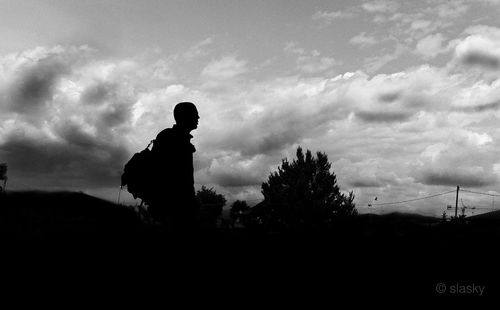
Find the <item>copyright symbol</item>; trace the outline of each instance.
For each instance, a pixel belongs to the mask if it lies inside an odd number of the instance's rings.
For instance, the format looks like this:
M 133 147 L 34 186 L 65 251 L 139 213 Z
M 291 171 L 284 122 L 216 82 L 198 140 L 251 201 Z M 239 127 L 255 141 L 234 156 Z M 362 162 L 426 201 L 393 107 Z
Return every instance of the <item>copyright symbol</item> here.
M 435 288 L 437 293 L 442 294 L 446 292 L 446 284 L 442 283 L 438 283 Z

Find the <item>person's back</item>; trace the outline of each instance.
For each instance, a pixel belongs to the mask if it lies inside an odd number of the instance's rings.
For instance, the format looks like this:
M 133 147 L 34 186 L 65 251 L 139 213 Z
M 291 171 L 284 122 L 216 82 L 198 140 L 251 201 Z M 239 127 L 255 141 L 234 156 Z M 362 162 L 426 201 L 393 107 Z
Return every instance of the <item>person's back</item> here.
M 155 178 L 153 188 L 153 193 L 150 205 L 151 215 L 159 222 L 177 230 L 191 229 L 196 220 L 198 209 L 198 204 L 196 200 L 194 187 L 193 168 L 193 155 L 195 148 L 190 141 L 192 137 L 189 132 L 197 127 L 199 117 L 195 105 L 186 101 L 175 106 L 174 113 L 176 124 L 171 128 L 165 129 L 158 134 L 154 143 L 152 151 L 155 159 Z
M 156 160 L 157 166 L 158 177 L 155 183 L 159 190 L 155 192 L 163 196 L 165 193 L 169 193 L 170 199 L 194 196 L 193 159 L 193 154 L 196 150 L 189 140 L 193 137 L 189 134 L 182 133 L 175 124 L 172 128 L 165 129 L 158 134 L 155 140 L 152 150 Z

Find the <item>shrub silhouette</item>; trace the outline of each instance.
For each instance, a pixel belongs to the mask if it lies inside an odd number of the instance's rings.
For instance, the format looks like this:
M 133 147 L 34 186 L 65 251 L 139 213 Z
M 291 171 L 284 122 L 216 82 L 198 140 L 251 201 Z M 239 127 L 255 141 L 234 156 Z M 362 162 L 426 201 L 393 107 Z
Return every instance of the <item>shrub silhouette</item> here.
M 347 195 L 342 194 L 338 188 L 336 174 L 330 171 L 331 166 L 325 153 L 317 152 L 317 158 L 313 156 L 308 149 L 305 154 L 299 146 L 296 153 L 297 158 L 291 162 L 285 158 L 276 172 L 271 173 L 267 181 L 262 184 L 262 193 L 264 197 L 264 202 L 260 204 L 256 210 L 257 222 L 273 229 L 302 229 L 330 227 L 336 219 L 358 214 L 354 202 L 354 195 L 352 191 Z
M 217 220 L 221 214 L 223 208 L 226 203 L 226 198 L 222 194 L 218 194 L 213 188 L 209 188 L 202 186 L 200 190 L 197 191 L 196 196 L 200 203 L 200 209 L 201 225 L 210 228 L 215 228 Z

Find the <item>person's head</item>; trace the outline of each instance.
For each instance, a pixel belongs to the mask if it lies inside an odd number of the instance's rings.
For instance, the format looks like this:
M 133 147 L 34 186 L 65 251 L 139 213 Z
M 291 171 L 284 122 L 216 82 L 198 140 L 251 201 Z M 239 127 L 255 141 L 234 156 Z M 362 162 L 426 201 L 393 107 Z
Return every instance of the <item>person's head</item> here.
M 193 103 L 189 102 L 181 102 L 176 105 L 174 109 L 174 116 L 176 123 L 176 125 L 180 127 L 189 131 L 196 129 L 198 125 L 199 116 L 196 107 Z

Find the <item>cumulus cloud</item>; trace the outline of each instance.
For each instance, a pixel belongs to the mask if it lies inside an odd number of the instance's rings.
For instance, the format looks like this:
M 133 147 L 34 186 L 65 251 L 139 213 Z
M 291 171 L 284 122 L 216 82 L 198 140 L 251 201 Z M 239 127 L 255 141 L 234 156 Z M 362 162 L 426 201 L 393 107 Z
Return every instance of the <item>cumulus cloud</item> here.
M 497 183 L 498 179 L 492 168 L 494 160 L 498 153 L 493 144 L 493 139 L 486 133 L 480 133 L 464 130 L 455 133 L 449 142 L 432 145 L 428 146 L 421 155 L 414 173 L 416 181 L 428 185 L 435 185 L 481 187 L 493 185 Z
M 495 5 L 493 6 L 500 5 L 500 0 L 480 0 L 480 2 L 482 2 L 486 4 Z
M 398 185 L 401 181 L 394 171 L 388 168 L 395 163 L 380 157 L 378 157 L 382 154 L 378 153 L 369 158 L 365 158 L 360 161 L 356 161 L 354 162 L 349 159 L 343 158 L 335 162 L 334 165 L 338 177 L 343 180 L 344 188 L 348 189 L 353 187 L 359 189 L 364 189 L 368 188 L 379 189 L 387 188 Z
M 393 51 L 389 53 L 385 53 L 381 55 L 369 57 L 365 59 L 365 65 L 366 71 L 370 73 L 374 73 L 389 63 L 399 58 L 407 49 L 403 44 L 397 44 Z
M 438 33 L 439 34 L 430 35 L 423 38 L 417 43 L 416 48 L 416 52 L 423 56 L 424 58 L 429 59 L 436 57 L 438 55 L 447 51 L 447 47 L 443 47 L 443 43 L 445 38 L 442 34 Z
M 239 76 L 247 71 L 246 61 L 237 59 L 237 56 L 226 56 L 216 60 L 212 61 L 203 69 L 201 73 L 203 77 L 208 78 L 226 80 Z
M 300 55 L 305 54 L 305 49 L 303 48 L 298 47 L 298 44 L 295 42 L 287 42 L 283 50 L 286 52 L 294 54 L 298 54 Z
M 373 13 L 392 13 L 398 10 L 399 6 L 400 5 L 396 2 L 387 0 L 374 0 L 376 1 L 372 1 L 366 2 L 362 4 L 362 8 L 368 12 Z
M 448 109 L 445 97 L 450 94 L 440 94 L 439 92 L 444 86 L 444 84 L 453 83 L 443 79 L 446 75 L 445 71 L 435 68 L 427 66 L 422 66 L 411 71 L 403 73 L 401 72 L 389 75 L 381 74 L 377 75 L 370 79 L 368 76 L 359 75 L 357 79 L 349 83 L 350 92 L 355 100 L 356 104 L 351 110 L 357 118 L 365 122 L 372 123 L 392 123 L 405 122 L 409 121 L 412 116 L 424 111 L 439 111 Z
M 304 137 L 310 136 L 314 130 L 322 128 L 329 122 L 346 116 L 347 110 L 335 101 L 335 94 L 330 95 L 330 100 L 326 99 L 333 86 L 326 88 L 324 82 L 313 78 L 309 79 L 286 78 L 281 80 L 267 81 L 254 85 L 249 91 L 248 96 L 256 99 L 248 106 L 240 106 L 238 110 L 218 128 L 214 128 L 213 136 L 217 138 L 212 141 L 220 147 L 240 152 L 246 156 L 253 156 L 259 154 L 272 154 L 280 151 L 284 148 L 298 142 Z
M 354 15 L 350 12 L 338 11 L 318 11 L 313 14 L 312 18 L 313 20 L 321 22 L 323 26 L 327 26 L 331 24 L 334 21 L 338 19 L 351 17 Z
M 218 158 L 214 158 L 206 171 L 209 177 L 211 182 L 215 183 L 223 187 L 232 187 L 255 186 L 260 185 L 266 177 L 267 170 L 258 161 L 262 158 L 258 156 L 250 159 L 245 159 L 238 155 L 232 154 L 233 155 L 228 155 Z
M 466 14 L 470 14 L 470 4 L 464 1 L 445 1 L 438 0 L 426 2 L 424 5 L 415 5 L 409 2 L 398 2 L 399 8 L 395 9 L 391 12 L 382 9 L 378 12 L 373 12 L 376 16 L 372 19 L 377 25 L 385 24 L 383 31 L 388 37 L 396 40 L 410 48 L 416 43 L 428 36 L 440 33 L 449 37 L 450 34 L 455 35 L 458 25 L 468 18 Z M 421 50 L 429 45 L 436 44 L 437 38 L 429 38 L 421 42 Z M 380 5 L 381 9 L 384 5 Z
M 328 70 L 335 66 L 338 62 L 332 57 L 307 56 L 302 56 L 297 58 L 297 68 L 301 71 L 305 73 L 317 73 Z
M 82 53 L 81 59 L 90 51 L 87 47 L 64 49 L 63 47 L 57 46 L 53 48 L 39 48 L 17 54 L 10 54 L 3 57 L 0 61 L 2 68 L 0 75 L 3 78 L 1 99 L 6 109 L 19 113 L 25 114 L 29 114 L 42 111 L 47 103 L 52 100 L 57 85 L 60 80 L 65 74 L 69 74 L 71 70 L 71 63 L 79 58 L 77 55 Z
M 185 52 L 183 56 L 188 60 L 192 60 L 197 57 L 208 55 L 208 47 L 212 45 L 214 41 L 213 38 L 209 37 L 205 39 L 199 42 L 198 42 L 192 46 Z
M 456 44 L 455 53 L 456 58 L 464 64 L 471 66 L 477 66 L 482 68 L 495 70 L 500 67 L 500 29 L 498 28 L 480 25 L 468 28 L 463 32 L 468 35 L 468 36 Z
M 432 23 L 430 20 L 425 20 L 419 19 L 421 20 L 415 20 L 411 22 L 410 27 L 413 30 L 417 30 L 428 29 L 429 27 Z
M 303 48 L 298 46 L 297 42 L 287 42 L 283 50 L 286 54 L 292 55 L 296 57 L 296 69 L 302 73 L 310 74 L 314 74 L 323 72 L 333 68 L 334 66 L 340 64 L 337 60 L 332 57 L 321 56 L 321 54 L 318 50 L 307 51 Z
M 437 13 L 440 18 L 457 18 L 461 17 L 468 11 L 469 7 L 464 1 L 447 1 L 445 2 L 440 4 L 434 9 L 438 12 Z
M 353 37 L 349 40 L 350 43 L 354 45 L 358 45 L 362 47 L 366 47 L 374 45 L 378 43 L 378 41 L 375 37 L 366 35 L 366 32 L 362 32 L 357 35 Z
M 12 80 L 6 79 L 1 87 L 3 102 L 0 118 L 4 124 L 0 128 L 0 153 L 14 175 L 13 184 L 26 184 L 33 187 L 84 188 L 95 188 L 119 184 L 119 178 L 122 166 L 129 154 L 123 135 L 129 132 L 130 110 L 134 102 L 134 96 L 122 81 L 112 79 L 112 71 L 121 67 L 110 64 L 107 74 L 95 71 L 95 63 L 88 58 L 86 47 L 57 47 L 52 49 L 40 48 L 1 59 L 9 74 L 2 72 L 4 76 L 10 76 Z M 94 77 L 98 76 L 104 80 L 96 81 L 88 75 L 89 70 L 94 71 Z

